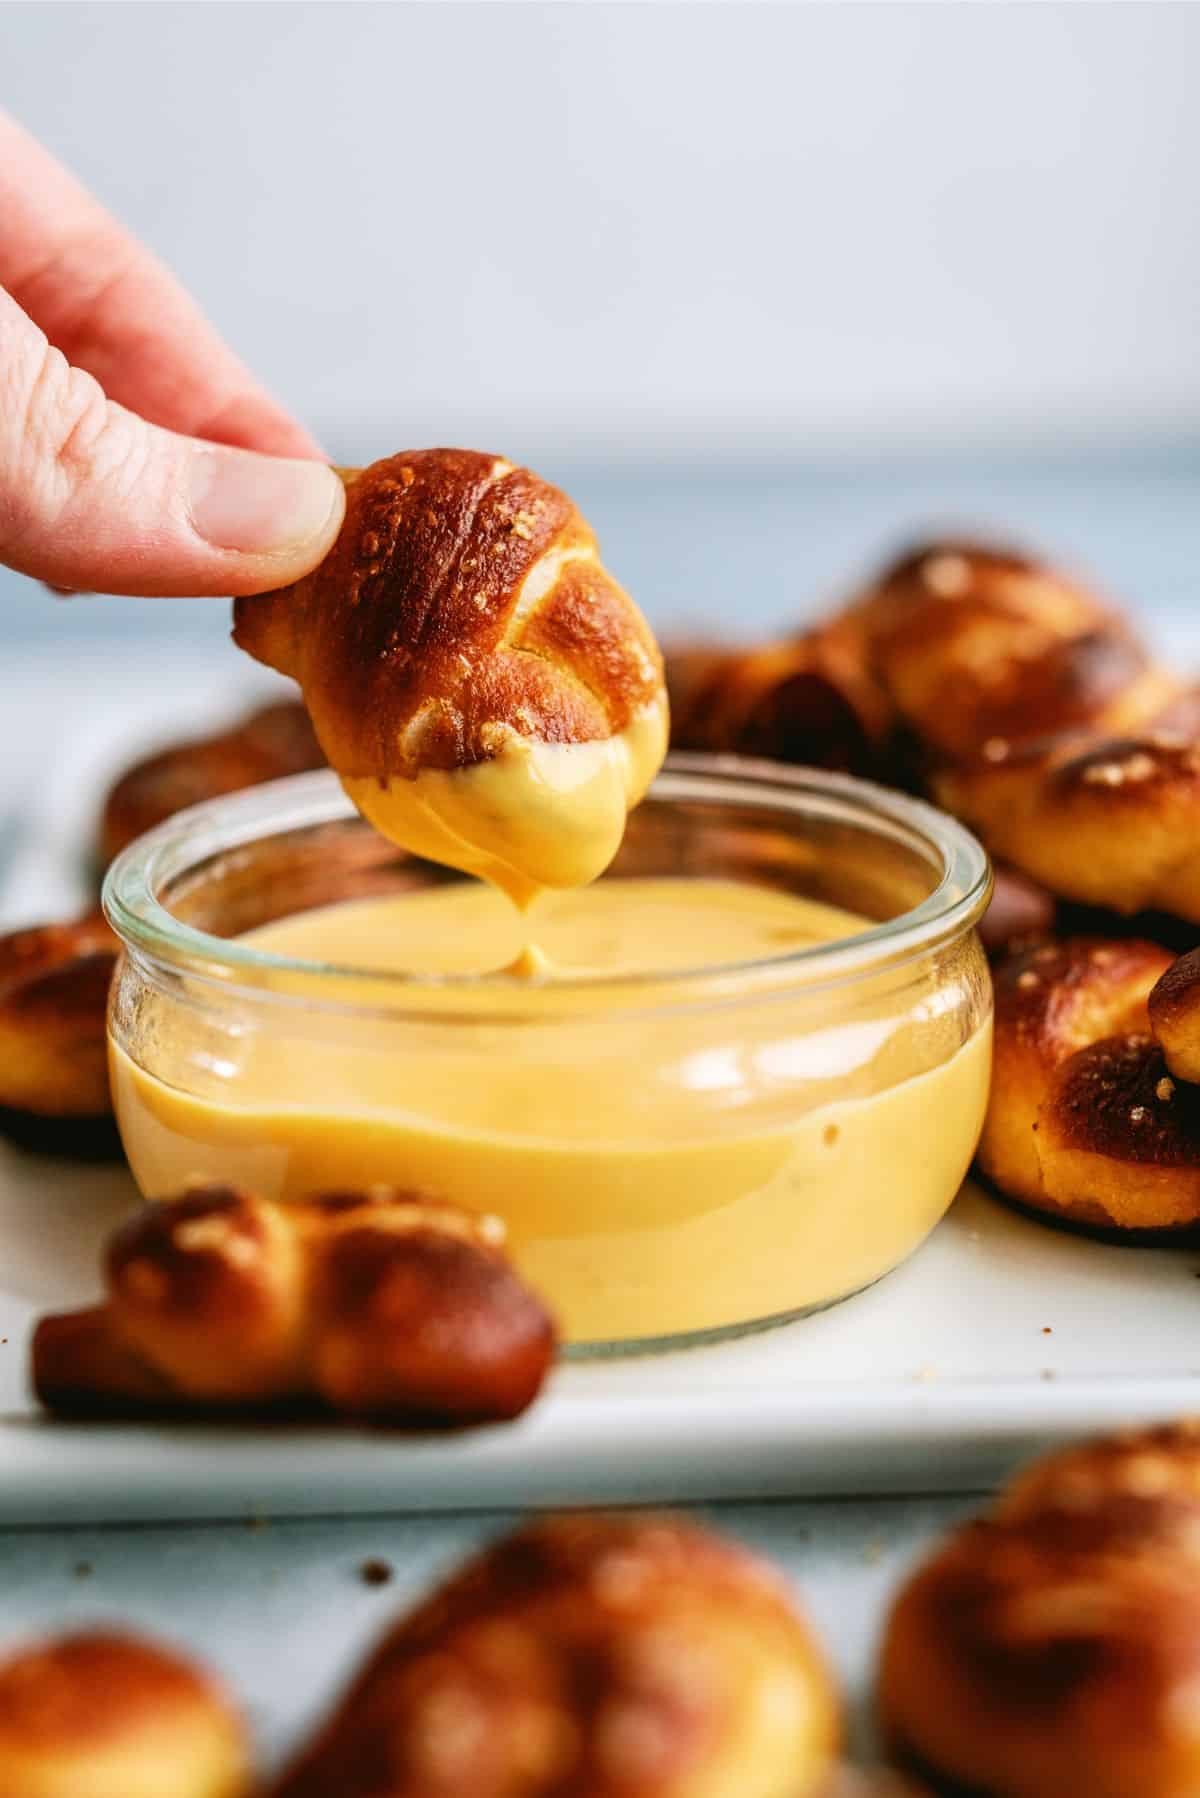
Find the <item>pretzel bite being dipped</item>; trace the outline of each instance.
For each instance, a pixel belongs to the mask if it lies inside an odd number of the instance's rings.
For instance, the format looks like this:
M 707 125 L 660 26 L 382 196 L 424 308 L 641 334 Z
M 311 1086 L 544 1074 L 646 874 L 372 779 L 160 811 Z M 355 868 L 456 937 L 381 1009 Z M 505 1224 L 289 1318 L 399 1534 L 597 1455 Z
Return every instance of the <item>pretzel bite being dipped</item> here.
M 106 1041 L 107 997 L 119 944 L 100 914 L 91 914 L 72 923 L 34 926 L 0 937 L 0 1131 L 26 1146 L 78 1158 L 106 1157 L 119 1152 L 109 1093 Z
M 909 1580 L 893 1606 L 884 1638 L 879 1687 L 880 1721 L 895 1756 L 924 1773 L 937 1793 L 996 1798 L 1191 1798 L 1200 1788 L 1200 1439 L 1195 1426 L 1176 1424 L 1053 1455 L 1019 1478 L 985 1518 L 955 1532 Z
M 0 1663 L 0 1790 L 6 1798 L 245 1798 L 251 1789 L 247 1732 L 236 1712 L 214 1682 L 163 1648 L 122 1634 L 94 1631 L 61 1637 L 29 1647 Z
M 282 1781 L 276 1798 L 594 1798 L 815 1798 L 828 1790 L 839 1735 L 838 1702 L 824 1658 L 775 1575 L 747 1552 L 696 1526 L 671 1517 L 581 1515 L 540 1521 L 486 1550 L 387 1635 L 324 1729 Z
M 298 700 L 284 700 L 259 708 L 228 730 L 170 746 L 134 764 L 114 783 L 105 800 L 99 831 L 98 859 L 104 867 L 130 842 L 182 809 L 253 785 L 322 767 L 323 759 L 305 708 Z
M 357 806 L 388 838 L 418 855 L 492 879 L 523 905 L 541 888 L 582 885 L 603 871 L 619 847 L 628 810 L 642 798 L 666 752 L 667 712 L 661 657 L 643 617 L 600 562 L 595 537 L 568 497 L 535 475 L 498 458 L 470 451 L 438 449 L 400 453 L 349 475 L 346 519 L 334 549 L 315 572 L 290 588 L 236 601 L 234 639 L 255 657 L 298 680 L 323 750 Z
M 382 1424 L 467 1425 L 515 1417 L 535 1399 L 554 1357 L 555 1329 L 543 1306 L 514 1272 L 500 1250 L 501 1225 L 401 1191 L 329 1194 L 285 1207 L 223 1187 L 210 1187 L 143 1209 L 115 1234 L 106 1256 L 108 1299 L 100 1307 L 41 1319 L 32 1342 L 32 1383 L 41 1402 L 56 1413 L 85 1416 L 273 1407 L 320 1409 Z

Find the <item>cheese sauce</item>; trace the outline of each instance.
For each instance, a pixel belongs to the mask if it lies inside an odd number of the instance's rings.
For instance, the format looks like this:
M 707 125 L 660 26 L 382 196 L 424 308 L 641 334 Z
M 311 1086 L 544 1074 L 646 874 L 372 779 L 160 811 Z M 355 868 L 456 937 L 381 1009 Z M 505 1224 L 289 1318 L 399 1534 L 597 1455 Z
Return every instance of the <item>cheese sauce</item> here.
M 846 998 L 834 987 L 819 1009 L 771 979 L 758 994 L 744 975 L 690 982 L 686 971 L 775 958 L 854 934 L 864 921 L 811 900 L 718 879 L 607 879 L 589 888 L 544 894 L 532 913 L 533 934 L 552 973 L 535 984 L 503 979 L 403 994 L 409 1016 L 297 1006 L 284 1028 L 265 1028 L 250 1010 L 244 1028 L 221 1030 L 218 1053 L 178 1005 L 155 1045 L 153 1077 L 112 1047 L 116 1114 L 135 1175 L 147 1194 L 171 1193 L 193 1177 L 228 1180 L 285 1200 L 324 1188 L 390 1183 L 416 1187 L 505 1218 L 515 1259 L 556 1310 L 569 1340 L 609 1342 L 708 1331 L 791 1313 L 854 1292 L 902 1260 L 945 1212 L 970 1161 L 983 1119 L 989 1077 L 990 1024 L 957 1042 L 934 1005 L 922 1025 L 897 1015 L 887 981 Z M 352 902 L 288 918 L 246 939 L 264 951 L 350 968 L 471 976 L 514 965 L 525 947 L 529 927 L 496 890 L 464 879 L 435 890 Z M 362 1000 L 367 984 L 350 973 L 330 987 L 339 999 Z M 548 1000 L 543 1011 L 521 1012 L 532 993 Z

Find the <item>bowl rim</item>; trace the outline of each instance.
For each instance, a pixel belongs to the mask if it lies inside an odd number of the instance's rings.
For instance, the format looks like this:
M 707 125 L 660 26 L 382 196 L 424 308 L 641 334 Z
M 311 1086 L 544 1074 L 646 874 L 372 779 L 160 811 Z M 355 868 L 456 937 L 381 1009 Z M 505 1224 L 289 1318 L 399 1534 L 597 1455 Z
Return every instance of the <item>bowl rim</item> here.
M 237 851 L 265 838 L 361 816 L 329 768 L 265 783 L 184 809 L 121 850 L 105 874 L 101 899 L 105 915 L 127 951 L 137 958 L 268 999 L 301 997 L 310 1003 L 335 999 L 327 989 L 347 979 L 372 997 L 355 999 L 347 1009 L 361 1011 L 441 996 L 504 992 L 513 999 L 648 989 L 681 997 L 765 982 L 810 988 L 876 973 L 889 964 L 909 961 L 971 930 L 986 908 L 994 882 L 990 862 L 980 843 L 963 825 L 924 801 L 851 775 L 729 755 L 670 754 L 646 800 L 731 801 L 841 819 L 921 853 L 940 874 L 926 897 L 909 910 L 843 939 L 767 957 L 654 973 L 533 977 L 508 973 L 432 974 L 306 960 L 277 954 L 185 924 L 157 897 L 162 885 L 212 857 Z

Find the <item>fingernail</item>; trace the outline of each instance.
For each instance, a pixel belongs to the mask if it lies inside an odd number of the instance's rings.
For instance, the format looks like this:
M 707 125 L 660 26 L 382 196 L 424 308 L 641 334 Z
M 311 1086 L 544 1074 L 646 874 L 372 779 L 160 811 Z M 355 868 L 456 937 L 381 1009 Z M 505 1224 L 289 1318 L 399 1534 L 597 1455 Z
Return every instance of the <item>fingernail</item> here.
M 196 533 L 218 548 L 256 554 L 285 553 L 330 533 L 332 520 L 341 513 L 343 487 L 331 468 L 317 461 L 283 459 L 223 448 L 196 448 L 190 458 L 188 507 Z

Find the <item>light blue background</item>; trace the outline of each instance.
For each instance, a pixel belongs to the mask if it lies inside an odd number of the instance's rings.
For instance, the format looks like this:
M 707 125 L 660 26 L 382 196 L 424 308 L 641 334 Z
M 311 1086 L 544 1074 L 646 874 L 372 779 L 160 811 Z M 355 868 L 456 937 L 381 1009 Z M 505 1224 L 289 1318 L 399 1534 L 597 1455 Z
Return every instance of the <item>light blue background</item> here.
M 1200 454 L 1198 9 L 1155 5 L 917 6 L 8 5 L 0 8 L 0 97 L 176 268 L 240 351 L 346 462 L 432 441 L 467 441 L 529 459 L 572 491 L 598 530 L 608 559 L 663 630 L 705 626 L 735 634 L 790 627 L 830 600 L 897 542 L 933 526 L 985 528 L 1045 547 L 1095 574 L 1182 657 L 1196 642 Z M 263 1745 L 277 1751 L 398 1604 L 475 1540 L 488 1519 L 18 1533 L 0 1535 L 0 1637 L 80 1619 L 123 1618 L 177 1639 L 224 1671 L 250 1703 Z M 920 1543 L 964 1508 L 962 1500 L 731 1507 L 723 1520 L 795 1575 L 856 1695 L 862 1695 L 884 1598 Z M 57 600 L 0 569 L 0 654 L 47 641 L 80 660 L 103 638 L 217 644 L 229 627 L 222 601 Z M 369 1593 L 354 1577 L 364 1556 L 394 1557 L 397 1585 Z M 48 693 L 44 740 L 51 751 L 59 724 Z

